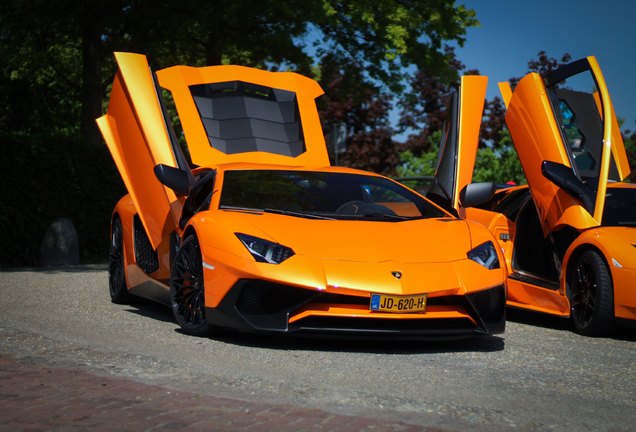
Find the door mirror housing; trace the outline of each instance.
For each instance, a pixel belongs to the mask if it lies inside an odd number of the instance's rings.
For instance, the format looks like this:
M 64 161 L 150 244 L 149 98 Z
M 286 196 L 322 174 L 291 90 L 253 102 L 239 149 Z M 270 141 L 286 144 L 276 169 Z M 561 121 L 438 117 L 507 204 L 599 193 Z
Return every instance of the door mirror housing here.
M 461 204 L 464 208 L 469 207 L 474 207 L 485 203 L 492 199 L 497 189 L 496 183 L 492 182 L 482 182 L 478 183 L 472 183 L 467 185 L 461 190 L 459 199 Z
M 186 171 L 177 168 L 162 164 L 154 166 L 154 172 L 157 179 L 165 186 L 173 190 L 177 194 L 183 196 L 189 196 L 191 191 L 192 185 L 190 179 L 190 177 Z
M 583 201 L 588 212 L 593 212 L 596 192 L 578 178 L 571 168 L 559 163 L 551 161 L 543 161 L 541 169 L 544 177 L 549 180 L 570 195 Z

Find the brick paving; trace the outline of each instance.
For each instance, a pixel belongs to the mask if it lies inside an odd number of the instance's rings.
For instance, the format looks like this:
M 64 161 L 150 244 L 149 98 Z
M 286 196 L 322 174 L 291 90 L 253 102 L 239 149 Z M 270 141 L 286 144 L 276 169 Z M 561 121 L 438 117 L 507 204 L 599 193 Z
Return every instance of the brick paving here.
M 444 432 L 440 429 L 424 427 L 363 417 L 329 413 L 325 411 L 225 398 L 141 383 L 130 379 L 95 375 L 87 372 L 49 367 L 4 358 L 0 358 L 0 431 L 132 431 L 326 431 L 343 432 L 358 431 L 381 432 L 404 431 Z

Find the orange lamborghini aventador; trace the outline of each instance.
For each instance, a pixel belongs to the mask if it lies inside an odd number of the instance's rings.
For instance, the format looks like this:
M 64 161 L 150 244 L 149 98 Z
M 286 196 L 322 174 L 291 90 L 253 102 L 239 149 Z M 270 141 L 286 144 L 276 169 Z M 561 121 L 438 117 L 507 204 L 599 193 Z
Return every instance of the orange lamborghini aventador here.
M 465 147 L 473 162 L 451 158 L 436 180 L 438 205 L 392 180 L 374 174 L 330 165 L 314 98 L 323 94 L 317 82 L 294 73 L 276 73 L 236 66 L 194 67 L 177 66 L 152 73 L 143 54 L 115 53 L 119 69 L 112 91 L 108 113 L 97 121 L 128 190 L 112 213 L 109 285 L 113 302 L 125 302 L 132 294 L 170 305 L 182 330 L 193 335 L 206 335 L 228 328 L 251 332 L 365 335 L 382 338 L 459 338 L 503 333 L 505 324 L 506 271 L 497 241 L 483 225 L 454 217 L 462 202 L 486 201 L 490 192 L 467 186 L 471 179 L 456 173 L 472 171 L 473 164 L 487 81 L 485 77 L 467 77 L 455 97 L 455 108 L 446 136 L 449 149 Z M 187 163 L 164 104 L 164 91 L 172 95 L 194 169 Z
M 504 254 L 508 273 L 508 305 L 515 307 L 572 318 L 576 330 L 585 335 L 607 335 L 615 324 L 636 326 L 636 185 L 621 182 L 629 173 L 628 161 L 616 118 L 603 76 L 595 58 L 589 57 L 571 63 L 556 70 L 544 80 L 538 74 L 532 73 L 523 78 L 512 92 L 507 82 L 500 86 L 507 107 L 506 120 L 529 185 L 502 190 L 487 204 L 466 210 L 467 218 L 481 222 L 494 233 Z

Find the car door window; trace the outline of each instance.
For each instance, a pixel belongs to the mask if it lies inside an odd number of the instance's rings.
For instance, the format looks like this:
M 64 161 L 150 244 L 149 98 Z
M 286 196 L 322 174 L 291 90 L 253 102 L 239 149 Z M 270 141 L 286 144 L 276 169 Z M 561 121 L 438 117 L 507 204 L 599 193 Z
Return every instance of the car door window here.
M 603 107 L 596 82 L 591 72 L 587 70 L 548 86 L 550 99 L 555 115 L 560 127 L 563 140 L 571 163 L 581 180 L 587 181 L 599 178 L 603 147 L 603 136 L 604 126 L 602 113 Z M 614 163 L 610 168 L 610 178 L 617 173 Z

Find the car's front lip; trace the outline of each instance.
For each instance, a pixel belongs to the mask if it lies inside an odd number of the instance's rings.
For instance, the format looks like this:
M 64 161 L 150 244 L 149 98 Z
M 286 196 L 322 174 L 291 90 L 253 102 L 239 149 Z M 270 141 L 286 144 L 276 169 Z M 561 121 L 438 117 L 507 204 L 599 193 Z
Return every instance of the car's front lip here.
M 207 320 L 216 325 L 249 332 L 287 334 L 299 333 L 316 335 L 333 334 L 364 336 L 376 338 L 426 339 L 431 338 L 437 339 L 482 336 L 502 333 L 505 328 L 505 289 L 503 285 L 461 296 L 456 295 L 431 298 L 425 313 L 403 314 L 380 313 L 369 310 L 369 297 L 338 295 L 252 279 L 241 279 L 235 283 L 217 307 L 206 307 Z

